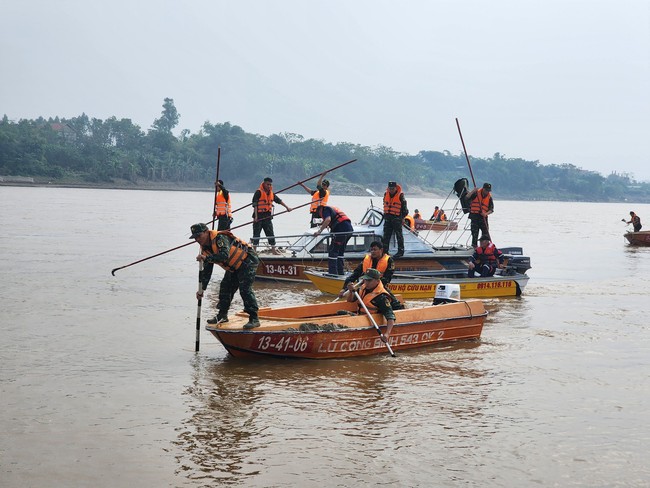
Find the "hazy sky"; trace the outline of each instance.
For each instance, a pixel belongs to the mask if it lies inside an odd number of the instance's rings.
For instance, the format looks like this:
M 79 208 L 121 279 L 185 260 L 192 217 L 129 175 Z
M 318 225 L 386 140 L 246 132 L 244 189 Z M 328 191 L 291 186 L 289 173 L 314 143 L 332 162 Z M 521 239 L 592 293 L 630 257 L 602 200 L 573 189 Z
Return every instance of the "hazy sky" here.
M 231 122 L 250 132 L 266 135 L 288 131 L 334 143 L 343 141 L 370 146 L 382 145 L 413 154 L 421 150 L 448 150 L 457 155 L 462 149 L 454 120 L 458 116 L 470 156 L 489 157 L 495 153 L 553 164 L 569 163 L 607 175 L 613 171 L 632 173 L 639 180 L 650 180 L 650 1 L 646 0 L 468 0 L 258 0 L 203 0 L 189 1 L 139 0 L 0 0 L 0 112 L 11 119 L 86 115 L 103 119 L 110 117 L 129 118 L 146 130 L 160 114 L 164 97 L 172 97 L 181 116 L 179 128 L 198 132 L 203 122 Z

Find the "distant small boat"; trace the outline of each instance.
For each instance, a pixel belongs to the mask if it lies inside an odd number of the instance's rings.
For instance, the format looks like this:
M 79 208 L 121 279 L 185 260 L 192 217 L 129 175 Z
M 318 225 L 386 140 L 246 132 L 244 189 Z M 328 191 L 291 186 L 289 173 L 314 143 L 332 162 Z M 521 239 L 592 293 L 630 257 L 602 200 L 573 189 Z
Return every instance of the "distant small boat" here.
M 205 326 L 224 346 L 232 356 L 249 358 L 262 356 L 288 358 L 324 359 L 387 354 L 388 350 L 367 315 L 348 315 L 357 311 L 357 304 L 348 302 L 330 302 L 323 304 L 317 304 L 278 308 L 265 308 L 259 310 L 260 327 L 248 330 L 242 329 L 249 316 L 242 312 L 230 317 L 229 322 Z M 430 345 L 447 345 L 460 341 L 479 340 L 487 313 L 481 301 L 469 300 L 416 308 L 408 308 L 395 311 L 396 321 L 388 340 L 393 350 L 397 351 Z M 384 317 L 380 314 L 372 314 L 382 333 L 385 333 Z
M 650 230 L 647 231 L 631 232 L 626 233 L 624 236 L 628 241 L 630 245 L 641 246 L 650 246 Z
M 510 271 L 490 277 L 480 278 L 468 278 L 465 270 L 446 270 L 431 272 L 395 273 L 388 287 L 395 294 L 399 294 L 405 299 L 433 299 L 438 284 L 459 284 L 462 298 L 490 298 L 514 296 L 520 296 L 529 280 L 528 275 Z M 321 292 L 337 295 L 343 287 L 345 276 L 332 275 L 324 271 L 316 269 L 307 269 L 304 273 Z
M 437 221 L 418 219 L 414 220 L 416 230 L 422 230 L 445 231 L 453 231 L 458 229 L 458 222 L 449 220 L 441 221 Z

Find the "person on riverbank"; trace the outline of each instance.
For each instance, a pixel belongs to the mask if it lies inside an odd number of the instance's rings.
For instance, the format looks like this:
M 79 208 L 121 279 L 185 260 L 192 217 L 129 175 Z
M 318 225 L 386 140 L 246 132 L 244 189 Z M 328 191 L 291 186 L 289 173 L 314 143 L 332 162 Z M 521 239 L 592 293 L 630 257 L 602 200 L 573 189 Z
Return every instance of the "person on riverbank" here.
M 494 205 L 491 193 L 491 184 L 486 182 L 480 189 L 475 188 L 467 194 L 467 199 L 470 203 L 470 209 L 469 218 L 471 223 L 470 227 L 472 238 L 472 247 L 475 248 L 478 244 L 478 235 L 480 230 L 482 236 L 487 236 L 490 240 L 488 217 L 494 210 Z
M 198 223 L 191 226 L 191 238 L 200 244 L 201 251 L 196 260 L 204 263 L 204 268 L 201 274 L 202 289 L 196 293 L 197 299 L 201 299 L 207 287 L 211 277 L 214 264 L 221 266 L 226 272 L 220 283 L 219 292 L 218 313 L 214 318 L 206 321 L 210 324 L 228 322 L 228 313 L 233 297 L 238 289 L 244 304 L 244 311 L 249 314 L 249 322 L 243 326 L 246 330 L 260 326 L 258 315 L 259 309 L 253 287 L 256 271 L 260 262 L 253 248 L 246 242 L 236 237 L 228 230 L 219 231 L 209 230 L 204 223 Z
M 480 245 L 476 248 L 474 254 L 469 258 L 468 273 L 468 278 L 475 278 L 477 270 L 480 277 L 490 277 L 494 275 L 497 268 L 502 268 L 505 257 L 501 251 L 491 242 L 489 236 L 483 235 L 480 239 Z
M 253 209 L 253 237 L 251 241 L 254 248 L 258 245 L 261 232 L 263 229 L 273 254 L 281 254 L 275 247 L 276 241 L 272 222 L 273 216 L 272 212 L 274 203 L 280 204 L 286 208 L 289 213 L 293 210 L 283 202 L 278 196 L 273 193 L 272 186 L 272 178 L 266 177 L 254 194 L 252 199 Z
M 381 281 L 381 274 L 377 269 L 369 268 L 361 277 L 363 284 L 357 293 L 370 313 L 379 313 L 383 315 L 386 320 L 386 333 L 381 336 L 384 343 L 389 336 L 395 323 L 395 315 L 391 305 L 391 297 L 384 287 Z M 355 294 L 356 289 L 354 283 L 348 283 L 348 302 L 359 302 Z M 362 305 L 358 303 L 358 315 L 367 314 Z
M 342 211 L 336 207 L 326 206 L 319 206 L 317 210 L 317 217 L 323 220 L 318 229 L 313 235 L 315 237 L 321 234 L 325 228 L 329 227 L 331 236 L 332 235 L 328 250 L 328 273 L 335 275 L 344 275 L 344 258 L 345 248 L 349 239 L 352 237 L 353 229 L 350 218 Z
M 402 228 L 404 218 L 408 215 L 408 211 L 407 202 L 401 187 L 394 181 L 389 181 L 383 198 L 384 208 L 384 222 L 383 243 L 384 249 L 389 250 L 390 242 L 392 235 L 395 234 L 397 242 L 398 249 L 392 258 L 397 259 L 404 255 L 404 240 Z
M 216 192 L 215 205 L 213 215 L 213 219 L 217 219 L 218 223 L 217 230 L 229 230 L 233 220 L 230 195 L 228 190 L 226 189 L 222 180 L 218 180 L 216 184 Z
M 628 224 L 632 224 L 634 232 L 638 232 L 641 231 L 642 227 L 641 221 L 639 216 L 635 214 L 634 210 L 629 212 L 631 217 L 629 221 L 626 221 L 625 219 L 621 219 Z
M 310 207 L 310 228 L 318 227 L 321 222 L 315 222 L 316 216 L 315 218 L 316 212 L 319 206 L 327 206 L 330 194 L 330 182 L 326 179 L 323 178 L 327 172 L 321 173 L 321 175 L 316 185 L 316 190 L 312 190 L 303 183 L 301 181 L 300 185 L 312 196 L 312 203 Z

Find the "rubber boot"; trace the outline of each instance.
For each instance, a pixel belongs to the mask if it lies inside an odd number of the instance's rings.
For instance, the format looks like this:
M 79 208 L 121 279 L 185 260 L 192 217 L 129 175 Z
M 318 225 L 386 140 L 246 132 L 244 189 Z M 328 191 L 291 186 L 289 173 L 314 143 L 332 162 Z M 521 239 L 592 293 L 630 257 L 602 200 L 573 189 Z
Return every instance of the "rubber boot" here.
M 250 329 L 255 328 L 260 326 L 260 322 L 257 315 L 255 314 L 256 315 L 251 314 L 249 317 L 249 321 L 242 327 L 245 329 Z

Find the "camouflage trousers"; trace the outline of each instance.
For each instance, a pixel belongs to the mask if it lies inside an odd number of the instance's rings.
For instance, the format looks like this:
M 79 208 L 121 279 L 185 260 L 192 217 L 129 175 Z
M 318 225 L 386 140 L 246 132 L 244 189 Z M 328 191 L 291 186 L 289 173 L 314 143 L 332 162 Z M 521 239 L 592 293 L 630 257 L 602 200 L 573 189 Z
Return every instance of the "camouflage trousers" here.
M 230 308 L 231 302 L 238 289 L 244 305 L 244 310 L 249 316 L 257 318 L 258 309 L 259 309 L 253 289 L 253 285 L 257 268 L 259 263 L 259 258 L 250 252 L 248 256 L 239 268 L 235 272 L 227 271 L 221 281 L 219 291 L 219 303 L 216 305 L 219 310 L 219 315 L 226 316 Z

